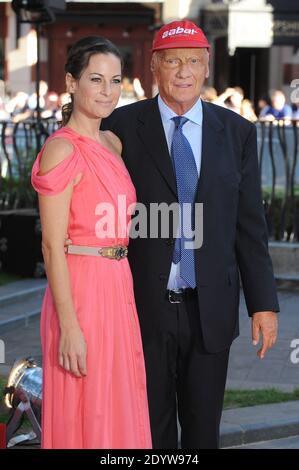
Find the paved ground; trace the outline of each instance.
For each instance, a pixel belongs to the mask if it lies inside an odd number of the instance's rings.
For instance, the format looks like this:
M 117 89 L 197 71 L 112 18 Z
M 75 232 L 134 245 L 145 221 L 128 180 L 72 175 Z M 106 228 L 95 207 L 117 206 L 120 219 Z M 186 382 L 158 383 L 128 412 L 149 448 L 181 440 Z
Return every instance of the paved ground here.
M 251 444 L 243 445 L 242 446 L 230 447 L 233 449 L 299 449 L 299 436 L 294 436 L 292 437 L 285 438 L 281 439 L 278 439 Z
M 247 316 L 243 298 L 241 302 L 240 317 L 240 337 L 232 344 L 228 375 L 227 388 L 250 389 L 275 387 L 288 391 L 299 387 L 299 363 L 291 363 L 291 342 L 297 339 L 299 348 L 299 291 L 280 291 L 279 296 L 281 311 L 279 315 L 279 336 L 275 348 L 270 351 L 262 362 L 256 355 L 257 347 L 252 347 L 251 340 L 250 321 Z M 255 448 L 256 445 L 260 448 L 276 448 L 290 448 L 299 449 L 299 401 L 288 404 L 272 405 L 235 410 L 228 410 L 224 412 L 222 422 L 223 443 L 227 448 L 247 442 L 262 441 L 257 444 L 244 444 L 240 448 Z M 39 317 L 32 317 L 27 322 L 6 331 L 0 329 L 0 338 L 5 341 L 6 364 L 0 366 L 0 374 L 4 375 L 8 374 L 15 358 L 33 356 L 40 365 L 41 355 L 39 335 Z M 288 439 L 275 439 L 285 437 Z M 297 355 L 299 359 L 299 350 Z
M 231 349 L 227 384 L 227 388 L 236 388 L 251 389 L 262 388 L 272 386 L 287 391 L 295 388 L 299 388 L 299 362 L 296 364 L 291 363 L 291 354 L 295 349 L 290 347 L 293 340 L 297 339 L 299 348 L 299 292 L 279 291 L 279 299 L 281 311 L 279 315 L 279 333 L 277 342 L 274 348 L 268 352 L 263 360 L 257 359 L 256 352 L 260 347 L 254 347 L 251 342 L 251 321 L 247 316 L 244 303 L 244 299 L 241 300 L 240 321 L 240 335 L 233 344 Z M 299 360 L 299 349 L 297 356 Z
M 290 347 L 293 340 L 297 339 L 299 349 L 299 292 L 286 292 L 280 291 L 279 296 L 281 311 L 279 318 L 279 336 L 275 346 L 262 361 L 256 355 L 257 347 L 253 347 L 251 343 L 251 321 L 247 316 L 243 299 L 241 300 L 240 319 L 240 335 L 233 344 L 231 350 L 228 375 L 227 388 L 236 388 L 240 389 L 274 387 L 284 390 L 292 390 L 299 387 L 299 362 L 294 365 L 291 361 L 291 354 L 295 349 Z M 29 319 L 28 326 L 18 326 L 8 331 L 2 333 L 0 328 L 0 337 L 5 343 L 6 363 L 7 367 L 0 365 L 0 373 L 6 372 L 16 357 L 32 355 L 39 361 L 41 357 L 39 334 L 39 320 L 36 316 L 33 320 Z M 299 350 L 297 356 L 299 360 Z
M 19 326 L 13 329 L 0 334 L 1 339 L 5 342 L 5 353 L 6 365 L 0 365 L 0 374 L 7 371 L 13 363 L 16 358 L 32 356 L 41 364 L 41 351 L 39 333 L 39 318 L 34 318 L 33 320 L 29 320 L 28 326 Z

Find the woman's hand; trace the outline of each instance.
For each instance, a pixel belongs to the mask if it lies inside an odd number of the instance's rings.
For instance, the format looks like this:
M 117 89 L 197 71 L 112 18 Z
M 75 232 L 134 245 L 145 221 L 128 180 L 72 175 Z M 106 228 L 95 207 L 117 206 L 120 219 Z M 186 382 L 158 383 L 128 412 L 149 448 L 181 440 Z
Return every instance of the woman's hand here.
M 85 340 L 81 329 L 79 325 L 74 325 L 74 326 L 67 328 L 61 330 L 59 348 L 59 365 L 76 376 L 77 377 L 82 377 L 87 374 L 86 365 L 86 361 L 87 349 Z

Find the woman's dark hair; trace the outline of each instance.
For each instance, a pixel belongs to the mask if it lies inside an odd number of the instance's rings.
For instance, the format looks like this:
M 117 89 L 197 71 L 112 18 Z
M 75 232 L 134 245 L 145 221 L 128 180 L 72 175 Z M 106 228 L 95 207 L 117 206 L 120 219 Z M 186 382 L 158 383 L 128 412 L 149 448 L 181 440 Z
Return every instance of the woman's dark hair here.
M 123 66 L 122 57 L 119 50 L 112 42 L 105 38 L 98 36 L 89 36 L 81 39 L 74 44 L 69 51 L 67 57 L 67 61 L 65 65 L 65 72 L 71 74 L 75 79 L 79 80 L 83 72 L 88 65 L 91 56 L 99 53 L 104 54 L 112 54 L 118 58 Z M 62 106 L 62 119 L 61 126 L 65 126 L 70 119 L 73 109 L 73 97 L 71 94 L 71 102 L 68 103 Z

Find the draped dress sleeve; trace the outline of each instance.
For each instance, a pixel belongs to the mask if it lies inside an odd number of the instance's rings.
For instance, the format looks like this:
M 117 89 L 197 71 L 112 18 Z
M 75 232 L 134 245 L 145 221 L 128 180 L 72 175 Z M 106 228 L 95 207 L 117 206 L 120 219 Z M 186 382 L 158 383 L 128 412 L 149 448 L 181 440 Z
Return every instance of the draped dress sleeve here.
M 38 155 L 32 167 L 31 180 L 32 185 L 37 192 L 42 195 L 50 196 L 58 194 L 64 191 L 69 184 L 76 178 L 76 176 L 83 172 L 84 168 L 83 161 L 77 146 L 71 142 L 73 149 L 69 155 L 50 170 L 44 174 L 40 175 L 40 161 L 45 148 L 45 144 Z

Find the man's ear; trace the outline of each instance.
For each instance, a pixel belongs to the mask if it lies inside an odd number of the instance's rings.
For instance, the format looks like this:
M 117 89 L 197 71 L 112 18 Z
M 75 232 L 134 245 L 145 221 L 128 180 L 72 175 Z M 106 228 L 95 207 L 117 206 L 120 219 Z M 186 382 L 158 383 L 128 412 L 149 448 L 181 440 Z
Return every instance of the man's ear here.
M 152 56 L 150 65 L 150 69 L 153 74 L 155 70 L 155 61 L 154 56 Z
M 206 60 L 206 65 L 205 78 L 208 78 L 209 76 L 209 63 L 210 55 L 208 49 L 205 50 Z
M 159 67 L 158 60 L 159 60 L 158 53 L 157 51 L 154 51 L 152 55 L 150 67 L 152 73 L 155 74 L 157 71 Z
M 70 93 L 70 94 L 75 92 L 76 88 L 76 81 L 73 76 L 69 73 L 66 73 L 65 79 L 66 87 L 67 92 Z

